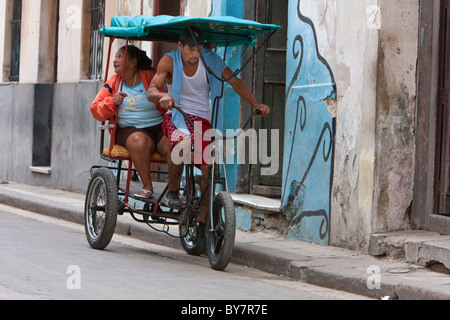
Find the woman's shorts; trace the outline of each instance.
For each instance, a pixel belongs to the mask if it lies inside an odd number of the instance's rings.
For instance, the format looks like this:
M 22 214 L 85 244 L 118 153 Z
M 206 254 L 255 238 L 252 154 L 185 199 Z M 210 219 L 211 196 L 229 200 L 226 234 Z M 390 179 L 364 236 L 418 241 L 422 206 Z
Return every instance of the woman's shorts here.
M 116 144 L 126 147 L 126 143 L 130 135 L 131 135 L 136 132 L 141 132 L 145 134 L 149 137 L 151 138 L 155 145 L 156 146 L 158 145 L 161 140 L 164 136 L 164 133 L 162 129 L 162 124 L 160 124 L 155 126 L 147 128 L 140 129 L 133 127 L 119 128 L 117 133 L 116 140 Z

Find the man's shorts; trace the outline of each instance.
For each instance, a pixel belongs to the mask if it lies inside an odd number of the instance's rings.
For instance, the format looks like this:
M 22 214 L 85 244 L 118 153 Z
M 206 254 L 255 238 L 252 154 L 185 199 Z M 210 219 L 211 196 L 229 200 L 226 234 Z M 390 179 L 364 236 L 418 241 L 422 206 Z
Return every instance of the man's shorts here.
M 174 147 L 179 141 L 191 138 L 191 146 L 194 145 L 194 164 L 198 165 L 202 164 L 204 165 L 208 165 L 210 161 L 205 161 L 205 159 L 210 159 L 211 151 L 208 149 L 212 148 L 210 147 L 211 141 L 205 137 L 202 136 L 198 131 L 202 132 L 204 134 L 211 129 L 211 123 L 207 120 L 198 116 L 188 115 L 190 119 L 196 126 L 197 132 L 192 126 L 192 125 L 185 120 L 185 122 L 190 133 L 190 137 L 177 129 L 172 120 L 172 113 L 168 111 L 165 115 L 163 123 L 163 130 L 166 137 L 168 138 L 170 150 L 172 151 Z M 198 150 L 197 146 L 200 146 L 200 140 L 201 142 L 202 150 Z M 195 139 L 202 139 L 197 141 L 195 144 Z M 202 124 L 199 126 L 197 125 Z

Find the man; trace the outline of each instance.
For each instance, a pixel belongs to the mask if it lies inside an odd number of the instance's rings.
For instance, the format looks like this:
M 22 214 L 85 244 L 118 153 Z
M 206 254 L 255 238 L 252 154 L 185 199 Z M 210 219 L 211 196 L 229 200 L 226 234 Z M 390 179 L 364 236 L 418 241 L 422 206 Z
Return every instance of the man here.
M 214 97 L 220 94 L 217 90 L 217 80 L 208 73 L 200 57 L 202 51 L 206 63 L 216 74 L 224 79 L 232 78 L 227 81 L 238 94 L 263 116 L 267 115 L 271 112 L 268 106 L 258 103 L 253 94 L 242 80 L 235 77 L 230 69 L 215 53 L 203 48 L 204 40 L 202 31 L 197 28 L 191 27 L 191 32 L 188 27 L 181 33 L 178 49 L 162 57 L 158 65 L 156 74 L 151 83 L 146 98 L 155 103 L 159 103 L 162 108 L 171 110 L 175 104 L 181 107 L 193 122 L 201 123 L 201 129 L 203 133 L 211 128 L 210 121 L 211 117 L 210 98 L 214 101 Z M 190 124 L 179 120 L 181 115 L 175 110 L 166 114 L 163 124 L 164 133 L 168 138 L 171 152 L 176 144 L 193 142 L 194 131 Z M 183 171 L 183 164 L 178 165 L 174 163 L 172 159 L 168 159 L 169 183 L 167 197 L 167 203 L 170 207 L 179 209 L 184 206 L 179 197 L 179 190 L 181 178 Z M 197 223 L 204 224 L 209 205 L 209 196 L 205 196 L 201 205 L 201 211 L 197 219 Z M 208 165 L 203 162 L 200 167 L 202 172 L 201 191 L 205 190 L 208 182 Z M 187 139 L 180 136 L 179 131 L 183 132 L 183 128 L 189 130 L 192 139 Z M 162 93 L 159 89 L 167 83 L 168 93 Z

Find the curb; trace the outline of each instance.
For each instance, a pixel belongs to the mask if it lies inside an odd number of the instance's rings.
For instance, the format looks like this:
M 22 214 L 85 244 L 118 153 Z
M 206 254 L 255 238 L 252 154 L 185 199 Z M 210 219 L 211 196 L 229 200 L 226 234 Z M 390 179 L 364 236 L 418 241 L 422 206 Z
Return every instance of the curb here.
M 389 273 L 384 269 L 393 265 L 371 256 L 355 254 L 356 257 L 328 257 L 307 258 L 281 252 L 281 250 L 243 241 L 236 241 L 231 262 L 261 270 L 273 274 L 314 285 L 356 294 L 376 299 L 387 297 L 391 299 L 409 300 L 416 299 L 422 300 L 435 299 L 450 300 L 450 276 L 446 276 L 447 282 L 440 288 L 433 287 L 433 283 L 428 283 L 420 278 L 406 281 L 400 277 Z M 12 191 L 2 190 L 0 194 L 0 203 L 44 215 L 84 225 L 84 212 L 78 208 L 63 208 L 61 203 L 30 197 L 22 197 Z M 115 233 L 132 237 L 136 239 L 172 248 L 183 250 L 179 239 L 174 238 L 158 232 L 154 232 L 147 227 L 130 220 L 129 222 L 118 219 Z M 381 265 L 383 278 L 381 288 L 374 290 L 369 289 L 367 283 L 369 276 L 364 268 L 372 264 Z M 330 251 L 342 249 L 330 247 Z M 357 268 L 360 273 L 355 272 Z M 308 246 L 312 244 L 302 244 Z

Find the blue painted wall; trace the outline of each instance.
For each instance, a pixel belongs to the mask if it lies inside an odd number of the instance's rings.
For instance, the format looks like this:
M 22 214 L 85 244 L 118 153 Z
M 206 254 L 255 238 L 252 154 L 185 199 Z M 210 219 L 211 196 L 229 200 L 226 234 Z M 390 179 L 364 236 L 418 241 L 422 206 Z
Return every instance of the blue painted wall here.
M 324 58 L 318 53 L 317 39 L 314 26 L 311 20 L 304 16 L 300 10 L 300 0 L 289 0 L 287 60 L 285 138 L 283 172 L 283 186 L 282 205 L 288 221 L 290 225 L 288 234 L 290 238 L 325 244 L 329 244 L 330 214 L 330 197 L 332 178 L 334 141 L 333 120 L 324 101 L 328 99 L 334 99 L 336 95 L 335 83 L 332 72 Z
M 299 8 L 302 0 L 289 0 L 287 51 L 286 106 L 284 157 L 282 207 L 289 224 L 288 236 L 293 239 L 299 239 L 322 244 L 329 244 L 330 214 L 330 204 L 333 166 L 334 138 L 334 121 L 329 112 L 324 99 L 335 99 L 336 93 L 334 77 L 328 64 L 318 51 L 317 39 L 313 22 L 302 14 Z M 223 128 L 237 128 L 239 124 L 239 116 L 240 100 L 229 85 L 226 85 L 223 103 Z M 244 2 L 240 0 L 213 0 L 213 10 L 211 15 L 229 15 L 241 18 L 244 16 Z M 227 61 L 233 71 L 240 67 L 242 48 L 234 48 L 227 53 Z M 227 165 L 227 175 L 230 192 L 235 191 L 238 179 L 237 165 Z
M 223 111 L 222 118 L 219 119 L 225 129 L 235 129 L 239 128 L 239 121 L 240 99 L 238 95 L 234 91 L 230 85 L 226 84 L 224 90 L 224 97 L 222 100 Z M 227 0 L 212 0 L 212 11 L 211 16 L 233 16 L 237 18 L 244 18 L 244 0 L 235 0 L 231 1 Z M 238 178 L 238 172 L 237 157 L 235 156 L 234 164 L 230 164 L 226 165 L 226 173 L 229 192 L 235 192 L 237 188 Z M 232 47 L 227 50 L 226 60 L 229 66 L 233 71 L 241 67 L 241 63 L 242 47 Z M 224 49 L 220 49 L 217 52 L 222 58 L 224 54 Z

